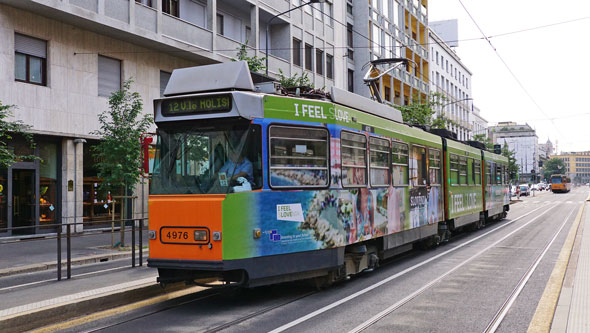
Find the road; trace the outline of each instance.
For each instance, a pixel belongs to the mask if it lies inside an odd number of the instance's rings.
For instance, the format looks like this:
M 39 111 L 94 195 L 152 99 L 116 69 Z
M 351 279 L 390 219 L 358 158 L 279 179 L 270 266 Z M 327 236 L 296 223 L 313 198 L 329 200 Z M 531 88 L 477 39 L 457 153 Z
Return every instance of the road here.
M 227 332 L 404 332 L 526 332 L 569 230 L 582 204 L 588 195 L 588 188 L 580 188 L 566 194 L 540 193 L 512 205 L 507 219 L 489 225 L 481 230 L 465 233 L 434 249 L 423 251 L 416 250 L 388 262 L 375 271 L 362 274 L 325 290 L 318 291 L 305 285 L 294 283 L 243 290 L 209 290 L 160 303 L 133 309 L 67 329 L 67 322 L 61 329 L 73 332 L 86 331 L 119 332 L 123 331 L 168 332 L 222 331 Z

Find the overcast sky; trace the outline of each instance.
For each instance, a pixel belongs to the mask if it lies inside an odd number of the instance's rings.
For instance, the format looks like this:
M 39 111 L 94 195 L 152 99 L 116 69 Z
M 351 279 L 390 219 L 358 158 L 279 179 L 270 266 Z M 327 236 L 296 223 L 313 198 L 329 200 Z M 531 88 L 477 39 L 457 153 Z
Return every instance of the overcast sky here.
M 515 121 L 519 123 L 527 123 L 536 128 L 540 143 L 545 143 L 549 137 L 555 146 L 557 139 L 559 151 L 590 151 L 590 32 L 590 0 L 576 0 L 553 1 L 545 0 L 500 0 L 492 1 L 470 0 L 431 0 L 429 4 L 429 21 L 458 19 L 460 46 L 455 50 L 463 63 L 472 73 L 472 93 L 476 107 L 480 108 L 482 116 L 491 124 L 501 121 Z M 490 39 L 500 57 L 484 39 L 469 41 L 464 39 L 481 38 L 482 34 L 460 3 L 464 5 L 486 36 L 491 36 L 573 20 L 577 21 L 496 37 Z M 531 96 L 530 98 L 511 74 L 509 68 Z M 502 63 L 501 57 L 509 67 Z

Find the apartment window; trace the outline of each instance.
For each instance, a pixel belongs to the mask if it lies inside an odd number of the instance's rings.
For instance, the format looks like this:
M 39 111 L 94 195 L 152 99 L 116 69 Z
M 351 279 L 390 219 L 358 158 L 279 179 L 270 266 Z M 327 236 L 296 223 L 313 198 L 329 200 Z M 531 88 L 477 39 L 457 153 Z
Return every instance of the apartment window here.
M 152 7 L 152 0 L 135 0 L 136 3 L 139 3 L 147 6 Z
M 121 62 L 120 60 L 98 55 L 98 96 L 110 97 L 112 93 L 117 91 L 121 89 Z
M 301 51 L 302 53 L 301 46 L 301 41 L 297 39 L 294 38 L 293 41 L 293 61 L 294 65 L 300 66 L 302 65 L 301 58 Z
M 349 92 L 354 92 L 354 71 L 350 69 L 349 69 L 347 73 L 347 77 L 348 89 Z
M 313 52 L 313 48 L 311 45 L 307 44 L 305 44 L 305 69 L 310 70 L 310 71 L 313 70 L 313 65 L 312 67 L 313 61 L 312 63 Z
M 160 71 L 160 97 L 162 97 L 164 96 L 164 92 L 167 85 L 171 76 L 171 73 L 163 71 Z
M 353 7 L 351 3 L 347 3 L 346 7 L 347 11 L 348 14 L 352 15 L 353 13 Z
M 217 28 L 217 33 L 221 35 L 224 35 L 224 19 L 223 15 L 219 14 L 217 14 L 217 20 L 216 24 Z
M 162 10 L 163 12 L 176 17 L 179 17 L 179 0 L 163 0 L 162 5 Z
M 333 73 L 333 56 L 329 54 L 327 54 L 326 57 L 326 72 L 327 78 L 332 79 L 334 78 Z
M 19 34 L 15 34 L 15 80 L 18 81 L 41 85 L 46 85 L 46 72 L 47 42 L 43 40 Z
M 323 59 L 324 53 L 322 50 L 318 49 L 316 49 L 316 72 L 321 75 L 323 74 Z

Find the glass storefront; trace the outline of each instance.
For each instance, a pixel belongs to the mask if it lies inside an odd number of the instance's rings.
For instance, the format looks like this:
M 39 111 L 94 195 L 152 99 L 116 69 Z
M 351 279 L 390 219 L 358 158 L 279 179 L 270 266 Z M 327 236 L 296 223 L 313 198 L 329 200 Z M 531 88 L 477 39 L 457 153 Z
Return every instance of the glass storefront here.
M 39 157 L 41 158 L 39 169 L 39 223 L 41 228 L 55 229 L 55 226 L 49 226 L 57 223 L 57 208 L 58 190 L 57 186 L 58 172 L 58 153 L 57 155 L 58 148 L 57 143 L 51 143 L 43 142 L 38 144 Z
M 0 169 L 0 233 L 7 233 L 8 222 L 8 218 L 7 214 L 8 208 L 7 203 L 8 205 L 8 194 L 7 169 Z
M 83 169 L 83 217 L 85 226 L 103 226 L 106 222 L 110 222 L 112 219 L 113 204 L 109 193 L 101 193 L 99 190 L 102 181 L 98 176 L 98 170 L 95 164 L 99 162 L 92 148 L 97 143 L 89 142 L 84 144 Z M 120 212 L 120 205 L 115 203 L 115 219 L 118 221 Z

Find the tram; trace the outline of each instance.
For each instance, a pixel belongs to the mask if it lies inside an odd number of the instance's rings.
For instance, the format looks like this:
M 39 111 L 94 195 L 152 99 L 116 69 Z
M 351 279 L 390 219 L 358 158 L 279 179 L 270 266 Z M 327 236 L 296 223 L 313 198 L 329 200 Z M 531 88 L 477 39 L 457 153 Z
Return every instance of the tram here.
M 555 174 L 551 175 L 551 191 L 554 193 L 566 193 L 570 191 L 572 186 L 571 183 L 571 179 L 568 177 L 564 175 L 560 174 Z
M 504 218 L 509 208 L 508 161 L 505 157 L 403 123 L 400 110 L 333 87 L 329 96 L 321 99 L 282 95 L 273 81 L 254 85 L 246 62 L 234 62 L 174 70 L 165 91 L 165 97 L 153 102 L 158 135 L 149 202 L 149 266 L 158 268 L 160 284 L 182 281 L 193 283 L 196 279 L 213 278 L 250 287 L 301 279 L 313 279 L 329 283 L 377 266 L 379 261 L 408 250 L 418 241 L 436 245 L 464 227 L 480 228 L 489 220 Z

